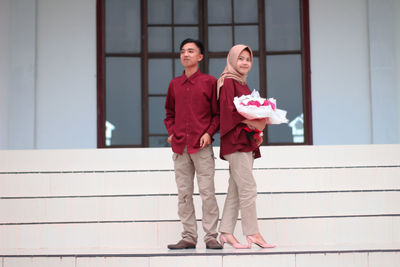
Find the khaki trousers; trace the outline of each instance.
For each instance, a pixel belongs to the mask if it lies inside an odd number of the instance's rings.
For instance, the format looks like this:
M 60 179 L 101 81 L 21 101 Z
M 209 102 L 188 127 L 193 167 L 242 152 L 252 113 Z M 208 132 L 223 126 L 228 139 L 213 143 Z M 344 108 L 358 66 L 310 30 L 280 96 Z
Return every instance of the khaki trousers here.
M 219 229 L 220 232 L 229 233 L 234 233 L 235 226 L 237 221 L 239 210 L 241 214 L 242 228 L 244 235 L 252 235 L 259 232 L 257 219 L 256 206 L 257 189 L 255 180 L 252 172 L 254 159 L 252 152 L 237 152 L 223 156 L 229 163 L 229 170 L 230 174 L 228 191 L 224 206 L 223 213 Z
M 203 229 L 206 234 L 204 238 L 205 243 L 212 238 L 216 238 L 218 234 L 216 231 L 219 217 L 219 211 L 215 195 L 214 177 L 215 169 L 215 164 L 212 146 L 209 145 L 193 154 L 188 154 L 186 147 L 182 155 L 174 153 L 173 156 L 176 182 L 178 190 L 178 214 L 183 227 L 182 238 L 192 242 L 197 243 L 197 226 L 193 202 L 194 180 L 194 174 L 196 173 L 199 191 L 202 201 L 202 223 Z

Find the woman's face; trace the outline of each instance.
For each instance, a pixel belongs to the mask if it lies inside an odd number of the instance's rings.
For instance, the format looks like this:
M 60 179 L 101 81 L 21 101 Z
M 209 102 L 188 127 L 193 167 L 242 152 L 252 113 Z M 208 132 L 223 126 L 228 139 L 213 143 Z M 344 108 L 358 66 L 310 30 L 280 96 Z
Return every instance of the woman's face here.
M 236 67 L 239 72 L 240 73 L 244 75 L 248 73 L 250 70 L 252 66 L 251 57 L 250 52 L 246 49 L 240 53 L 238 58 Z

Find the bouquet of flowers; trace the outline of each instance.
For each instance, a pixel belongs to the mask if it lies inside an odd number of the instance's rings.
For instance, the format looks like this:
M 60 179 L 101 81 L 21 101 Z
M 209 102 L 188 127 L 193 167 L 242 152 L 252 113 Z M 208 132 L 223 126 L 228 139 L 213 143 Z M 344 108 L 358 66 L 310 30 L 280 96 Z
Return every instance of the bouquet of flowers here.
M 240 97 L 235 97 L 233 102 L 238 112 L 247 119 L 251 120 L 256 119 L 264 118 L 268 118 L 268 123 L 275 124 L 288 123 L 286 116 L 287 111 L 276 108 L 276 100 L 273 98 L 266 99 L 260 97 L 259 93 L 254 89 L 251 95 L 243 95 Z

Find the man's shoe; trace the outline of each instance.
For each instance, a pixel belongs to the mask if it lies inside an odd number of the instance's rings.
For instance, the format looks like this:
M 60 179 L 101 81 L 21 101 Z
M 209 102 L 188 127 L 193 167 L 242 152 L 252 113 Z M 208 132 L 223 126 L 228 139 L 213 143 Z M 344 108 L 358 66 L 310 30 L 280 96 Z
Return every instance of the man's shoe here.
M 221 249 L 224 247 L 215 239 L 211 239 L 207 241 L 206 244 L 206 248 L 209 249 Z
M 185 240 L 183 239 L 181 240 L 176 244 L 169 244 L 168 247 L 170 249 L 185 249 L 196 248 L 196 244 Z

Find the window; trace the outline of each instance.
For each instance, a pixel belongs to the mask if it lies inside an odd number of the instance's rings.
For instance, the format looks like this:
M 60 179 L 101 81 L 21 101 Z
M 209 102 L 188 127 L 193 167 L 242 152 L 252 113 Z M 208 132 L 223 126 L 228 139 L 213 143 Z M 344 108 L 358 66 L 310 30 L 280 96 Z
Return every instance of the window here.
M 289 124 L 268 126 L 264 138 L 264 145 L 289 144 L 312 144 L 308 22 L 308 0 L 117 0 L 98 0 L 98 147 L 152 147 L 167 146 L 167 133 L 163 123 L 165 115 L 164 104 L 169 82 L 172 78 L 182 75 L 183 69 L 179 57 L 179 45 L 182 40 L 189 37 L 202 40 L 205 47 L 205 54 L 199 69 L 218 78 L 225 66 L 227 53 L 234 44 L 243 43 L 248 45 L 253 49 L 254 55 L 253 67 L 248 78 L 249 88 L 259 90 L 262 96 L 277 98 L 279 107 L 288 111 Z

